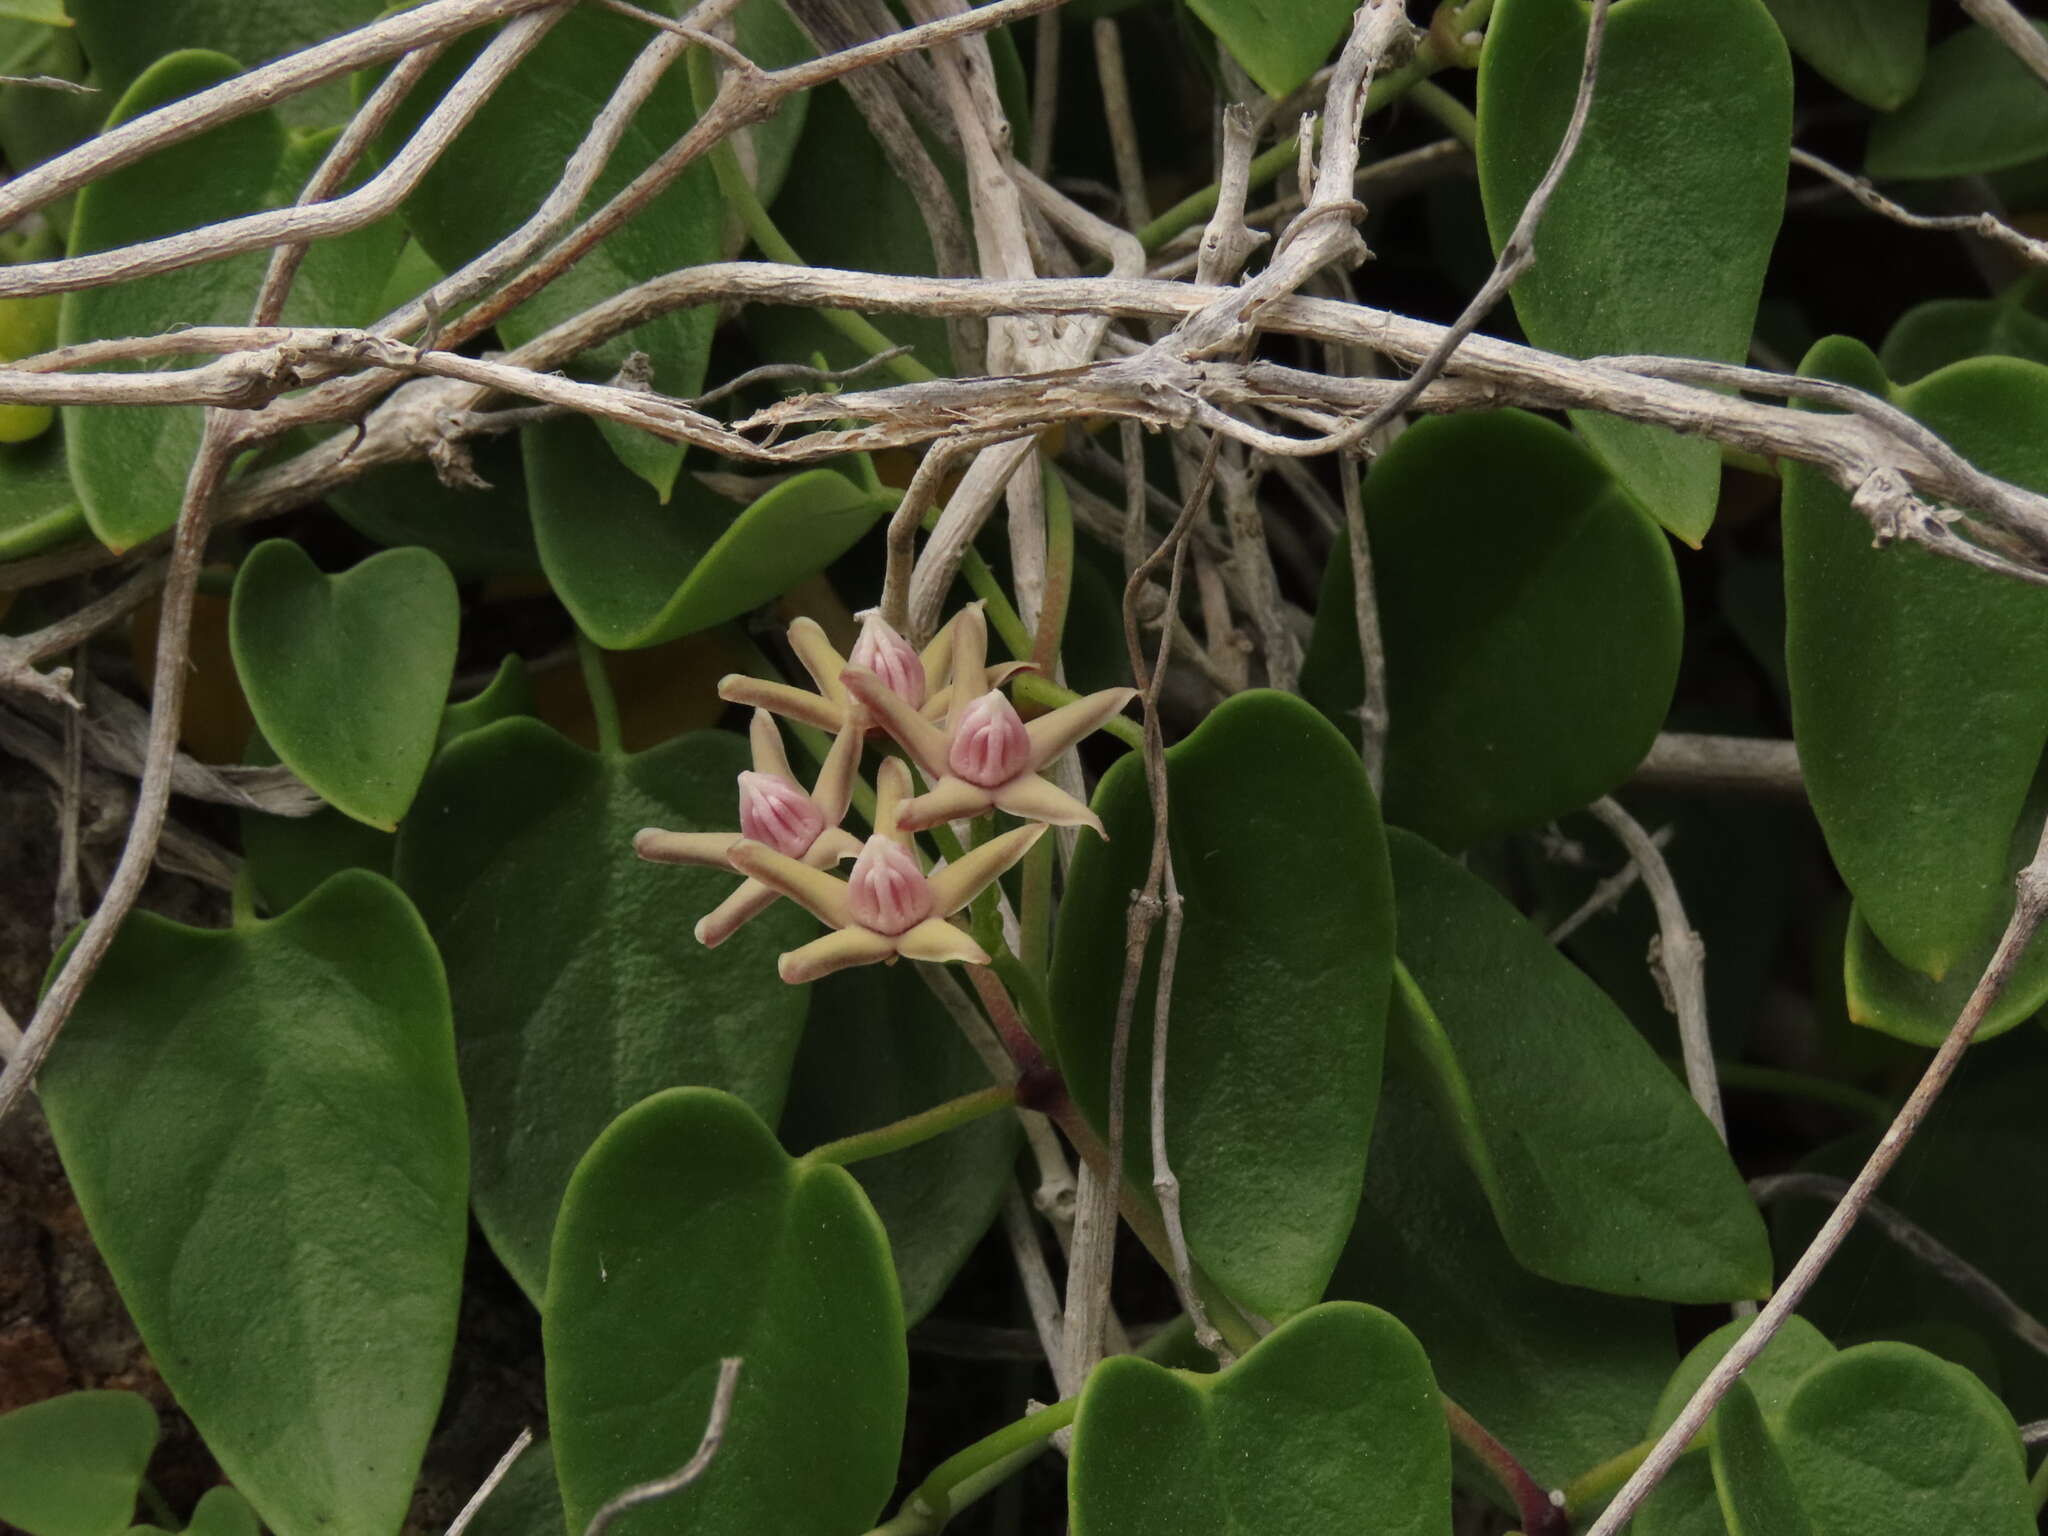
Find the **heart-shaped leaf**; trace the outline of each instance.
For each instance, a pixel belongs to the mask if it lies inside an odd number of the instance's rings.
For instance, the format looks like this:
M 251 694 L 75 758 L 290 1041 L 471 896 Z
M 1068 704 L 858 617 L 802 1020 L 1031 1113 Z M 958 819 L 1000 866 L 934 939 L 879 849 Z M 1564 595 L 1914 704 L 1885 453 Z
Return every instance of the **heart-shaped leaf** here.
M 722 1356 L 743 1360 L 728 1428 L 713 1465 L 692 1487 L 634 1514 L 640 1532 L 771 1531 L 783 1536 L 843 1536 L 868 1528 L 894 1486 L 906 1405 L 907 1360 L 897 1288 L 882 1227 L 846 1170 L 792 1160 L 751 1110 L 730 1095 L 688 1087 L 657 1094 L 619 1116 L 581 1160 L 562 1205 L 543 1316 L 553 1449 L 570 1531 L 582 1530 L 599 1506 L 634 1484 L 672 1473 L 688 1459 L 705 1425 Z
M 387 8 L 384 0 L 300 0 L 285 6 L 240 4 L 233 0 L 157 0 L 139 7 L 122 0 L 68 0 L 71 13 L 102 88 L 115 94 L 125 90 L 159 58 L 181 48 L 209 48 L 258 66 L 367 24 Z M 279 110 L 287 121 L 299 127 L 339 122 L 348 112 L 346 81 L 333 81 L 286 99 Z
M 1754 1393 L 1739 1379 L 1733 1383 L 1714 1415 L 1714 1439 L 1709 1455 L 1720 1508 L 1730 1536 L 1812 1536 L 1812 1529 L 1785 1462 L 1770 1438 Z
M 742 741 L 728 734 L 696 731 L 638 756 L 591 754 L 536 720 L 509 719 L 457 740 L 438 758 L 400 835 L 396 870 L 433 932 L 448 967 L 472 1131 L 474 1204 L 485 1235 L 530 1297 L 542 1294 L 557 1209 L 576 1162 L 616 1115 L 648 1094 L 680 1083 L 732 1090 L 767 1118 L 778 1115 L 805 1015 L 806 991 L 777 980 L 775 956 L 810 935 L 811 919 L 787 902 L 761 915 L 715 951 L 697 945 L 691 923 L 730 893 L 737 880 L 718 871 L 651 865 L 632 856 L 632 834 L 651 823 L 681 830 L 726 830 L 737 820 L 734 779 L 749 761 Z
M 1969 1371 L 1909 1345 L 1879 1341 L 1843 1351 L 1805 1375 L 1785 1408 L 1774 1437 L 1817 1536 L 1861 1536 L 1880 1528 L 1907 1536 L 2032 1536 L 2036 1529 L 2024 1454 L 2012 1417 Z
M 1911 384 L 1951 363 L 1978 356 L 2010 356 L 2048 365 L 2048 321 L 2028 306 L 2040 284 L 2025 279 L 1994 299 L 1940 299 L 1917 305 L 1900 317 L 1886 337 L 1878 354 L 1884 373 L 1899 384 Z
M 70 255 L 82 255 L 172 234 L 295 201 L 333 135 L 289 139 L 275 112 L 245 115 L 93 181 L 79 196 L 70 231 Z M 93 405 L 62 410 L 72 477 L 92 531 L 113 549 L 125 549 L 172 526 L 201 431 L 200 407 Z M 64 295 L 58 332 L 64 342 L 154 334 L 171 315 L 184 325 L 246 324 L 268 260 L 259 251 Z M 351 325 L 365 321 L 398 253 L 402 232 L 391 219 L 318 243 L 309 252 L 282 317 L 285 324 Z M 225 55 L 195 50 L 172 54 L 147 68 L 120 99 L 108 122 L 109 127 L 238 75 L 241 66 Z
M 896 499 L 870 493 L 831 469 L 808 470 L 774 486 L 734 519 L 725 499 L 687 478 L 666 503 L 632 480 L 605 451 L 589 423 L 573 416 L 526 430 L 524 439 L 536 539 L 548 579 L 585 633 L 609 649 L 639 649 L 713 626 L 771 600 L 841 556 Z
M 812 986 L 809 1026 L 796 1059 L 780 1135 L 797 1152 L 900 1119 L 989 1085 L 989 1071 L 912 967 L 869 967 L 843 971 Z M 850 1167 L 886 1228 L 908 1323 L 918 1322 L 931 1310 L 993 1220 L 1012 1175 L 1019 1137 L 1015 1116 L 1007 1113 L 981 1119 L 931 1141 Z
M 1404 1043 L 1424 1066 L 1441 1109 L 1517 1260 L 1545 1278 L 1617 1294 L 1701 1302 L 1763 1296 L 1770 1286 L 1770 1255 L 1762 1223 L 1727 1152 L 1682 1085 L 1598 989 L 1489 886 L 1419 838 L 1396 829 L 1388 838 L 1401 921 L 1400 951 L 1409 975 L 1397 969 L 1394 1012 Z
M 1251 1531 L 1285 1531 L 1291 1536 L 1353 1536 L 1366 1518 L 1375 1536 L 1448 1536 L 1450 1529 L 1450 1457 L 1440 1398 L 1423 1349 L 1398 1321 L 1372 1307 L 1340 1302 L 1318 1306 L 1277 1329 L 1228 1371 L 1205 1376 L 1169 1370 L 1133 1356 L 1112 1357 L 1095 1370 L 1082 1393 L 1068 1477 L 1073 1536 L 1232 1536 Z
M 256 720 L 277 756 L 334 807 L 374 828 L 393 829 L 411 804 L 431 758 L 454 667 L 461 607 L 453 579 L 440 558 L 423 549 L 390 549 L 335 577 L 322 574 L 298 545 L 282 539 L 266 541 L 249 554 L 236 575 L 230 623 L 236 669 Z
M 261 1524 L 255 1512 L 244 1498 L 231 1487 L 217 1486 L 202 1494 L 190 1520 L 178 1536 L 260 1536 Z M 172 1536 L 157 1527 L 145 1525 L 132 1528 L 131 1536 Z
M 1831 854 L 1870 929 L 1899 962 L 1939 979 L 1996 936 L 2011 909 L 2009 846 L 2048 738 L 2048 691 L 2037 662 L 2048 642 L 2048 595 L 1900 541 L 1874 548 L 1869 524 L 1819 471 L 1787 464 L 1783 512 L 1788 663 L 1794 731 L 1809 794 Z M 2048 368 L 1999 357 L 1954 364 L 1892 395 L 1896 404 L 1924 422 L 1981 468 L 2023 485 L 2048 491 Z M 1831 337 L 1808 354 L 1803 371 L 1888 393 L 1875 359 L 1860 343 Z M 1973 684 L 1957 687 L 1956 658 L 1967 658 Z
M 1919 89 L 1896 111 L 1873 124 L 1865 167 L 1870 176 L 1882 179 L 1929 179 L 1986 173 L 2024 164 L 2048 153 L 2048 95 L 2030 68 L 1989 29 L 1968 25 L 1930 51 Z M 2048 33 L 2048 26 L 2036 20 L 2035 28 Z
M 1674 562 L 1663 534 L 1631 504 L 1596 458 L 1563 429 L 1524 412 L 1436 417 L 1418 423 L 1377 459 L 1363 487 L 1388 672 L 1387 816 L 1455 849 L 1549 821 L 1614 789 L 1640 762 L 1665 718 L 1677 672 L 1683 625 Z M 1364 685 L 1349 561 L 1341 549 L 1329 561 L 1302 681 L 1305 694 L 1352 736 Z
M 275 921 L 224 931 L 195 930 L 140 911 L 122 927 L 41 1076 L 42 1100 L 79 1204 L 155 1363 L 230 1478 L 280 1536 L 388 1536 L 400 1526 L 439 1403 L 454 1337 L 467 1226 L 464 1118 L 442 965 L 414 911 L 389 881 L 349 871 Z
M 145 1399 L 126 1391 L 82 1391 L 48 1399 L 0 1415 L 0 1520 L 33 1536 L 113 1536 L 126 1529 L 134 1512 L 139 1486 L 158 1437 L 158 1413 Z
M 1746 357 L 1765 269 L 1782 215 L 1791 125 L 1792 76 L 1784 42 L 1761 0 L 1622 0 L 1610 9 L 1595 98 L 1580 146 L 1534 237 L 1537 262 L 1514 286 L 1515 313 L 1534 345 L 1571 354 L 1657 353 L 1740 362 Z M 1577 94 L 1589 10 L 1580 0 L 1499 0 L 1487 29 L 1477 93 L 1479 180 L 1494 248 L 1504 244 L 1560 142 Z M 1716 445 L 1590 412 L 1573 412 L 1574 423 L 1643 506 L 1677 536 L 1697 545 L 1712 522 L 1718 497 L 1719 455 Z
M 84 516 L 72 482 L 61 430 L 52 430 L 25 442 L 0 446 L 0 560 L 15 560 L 39 552 L 85 531 Z
M 1230 1295 L 1272 1318 L 1300 1311 L 1321 1297 L 1356 1210 L 1379 1085 L 1394 918 L 1380 818 L 1356 752 L 1306 704 L 1283 694 L 1258 690 L 1230 698 L 1168 755 L 1170 845 L 1186 913 L 1172 995 L 1165 1129 L 1193 1255 Z M 1059 1058 L 1076 1100 L 1099 1129 L 1106 1124 L 1110 1053 L 1125 962 L 1125 920 L 1132 893 L 1143 885 L 1152 843 L 1150 802 L 1135 754 L 1106 773 L 1092 801 L 1110 839 L 1081 838 L 1061 907 L 1051 981 Z M 1153 961 L 1132 1013 L 1125 1126 L 1128 1165 L 1140 1183 L 1148 1183 Z
M 1275 98 L 1284 97 L 1309 78 L 1348 33 L 1354 7 L 1346 0 L 1190 0 L 1189 7 L 1210 29 L 1257 84 Z
M 1830 82 L 1865 104 L 1887 111 L 1899 107 L 1917 89 L 1926 63 L 1930 0 L 1766 0 L 1792 51 Z
M 1527 1271 L 1511 1254 L 1479 1189 L 1425 1103 L 1413 1064 L 1397 1051 L 1389 1061 L 1360 1212 L 1330 1288 L 1331 1297 L 1371 1302 L 1398 1317 L 1425 1347 L 1439 1384 L 1506 1445 L 1544 1486 L 1556 1487 L 1634 1444 L 1677 1360 L 1669 1307 L 1558 1284 Z

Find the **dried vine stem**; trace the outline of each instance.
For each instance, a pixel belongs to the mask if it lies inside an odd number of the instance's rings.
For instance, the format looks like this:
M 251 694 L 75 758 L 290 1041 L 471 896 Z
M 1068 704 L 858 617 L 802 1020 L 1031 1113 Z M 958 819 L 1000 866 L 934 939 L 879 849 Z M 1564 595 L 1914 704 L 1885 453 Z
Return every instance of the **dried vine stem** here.
M 1635 1513 L 1706 1422 L 1730 1386 L 1769 1343 L 1827 1265 L 1938 1100 L 1990 1008 L 2002 997 L 2026 948 L 2048 915 L 2048 828 L 2030 863 L 2017 875 L 2015 909 L 1996 950 L 1958 1018 L 1914 1090 L 1820 1230 L 1750 1326 L 1703 1381 L 1641 1464 L 1586 1535 L 1615 1536 Z
M 69 690 L 71 670 L 62 666 L 43 672 L 39 664 L 80 646 L 101 630 L 129 615 L 156 591 L 166 569 L 161 561 L 148 561 L 117 588 L 41 630 L 19 637 L 0 637 L 0 688 L 11 687 L 78 710 L 82 706 Z
M 1582 904 L 1546 935 L 1551 944 L 1560 945 L 1592 918 L 1615 906 L 1642 877 L 1642 867 L 1632 857 L 1620 870 L 1597 883 Z M 1672 826 L 1666 825 L 1649 834 L 1650 843 L 1660 850 L 1669 844 L 1674 834 Z
M 467 1500 L 446 1531 L 445 1536 L 462 1536 L 490 1496 L 510 1472 L 512 1468 L 532 1443 L 534 1437 L 531 1428 L 523 1428 L 472 1496 Z
M 1912 212 L 1879 192 L 1868 178 L 1854 175 L 1807 151 L 1794 147 L 1790 154 L 1791 163 L 1820 175 L 1845 191 L 1872 212 L 1907 227 L 1927 231 L 1973 234 L 2003 244 L 2029 263 L 2048 266 L 2048 243 L 2029 237 L 1988 211 L 1972 214 L 1930 216 Z
M 1974 20 L 1998 37 L 2029 69 L 2044 81 L 2048 83 L 2048 45 L 2033 23 L 2008 0 L 1958 0 L 1962 7 Z
M 687 1462 L 673 1474 L 636 1485 L 615 1496 L 596 1512 L 585 1527 L 584 1536 L 602 1536 L 620 1516 L 636 1508 L 674 1496 L 696 1482 L 709 1469 L 721 1445 L 730 1420 L 742 1361 L 738 1356 L 722 1358 L 713 1397 L 699 1445 Z
M 1653 902 L 1659 923 L 1658 951 L 1653 961 L 1676 1021 L 1689 1091 L 1725 1145 L 1727 1134 L 1706 1011 L 1705 944 L 1689 922 L 1676 883 L 1655 839 L 1611 796 L 1602 796 L 1589 809 L 1621 841 Z

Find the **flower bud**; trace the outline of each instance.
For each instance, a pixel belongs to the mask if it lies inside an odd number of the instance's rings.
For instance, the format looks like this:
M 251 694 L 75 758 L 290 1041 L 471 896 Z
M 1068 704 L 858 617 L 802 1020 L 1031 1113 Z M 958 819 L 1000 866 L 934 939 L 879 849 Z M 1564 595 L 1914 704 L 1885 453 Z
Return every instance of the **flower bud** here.
M 1003 785 L 1029 769 L 1032 745 L 1023 722 L 1009 701 L 999 691 L 991 690 L 969 704 L 956 721 L 948 756 L 948 767 L 956 776 L 984 789 Z
M 825 829 L 825 817 L 798 785 L 779 774 L 748 771 L 739 774 L 741 832 L 745 837 L 793 858 L 802 858 Z
M 922 708 L 927 696 L 924 666 L 918 654 L 901 635 L 875 611 L 864 616 L 862 632 L 848 659 L 853 664 L 867 667 L 913 709 Z
M 849 876 L 850 898 L 853 914 L 861 926 L 887 936 L 901 935 L 931 915 L 935 900 L 913 854 L 887 836 L 870 836 Z

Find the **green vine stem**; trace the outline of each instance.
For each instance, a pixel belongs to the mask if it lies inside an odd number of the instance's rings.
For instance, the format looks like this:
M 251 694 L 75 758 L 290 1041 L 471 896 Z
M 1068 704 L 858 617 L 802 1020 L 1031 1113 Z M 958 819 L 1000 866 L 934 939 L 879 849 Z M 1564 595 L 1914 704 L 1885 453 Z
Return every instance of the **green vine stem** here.
M 1020 672 L 1011 682 L 1013 696 L 1021 702 L 1027 702 L 1041 710 L 1050 710 L 1078 700 L 1080 695 L 1040 675 Z M 1142 750 L 1143 736 L 1141 725 L 1125 716 L 1114 716 L 1101 729 L 1134 750 Z
M 1570 1528 L 1565 1507 L 1554 1501 L 1504 1445 L 1447 1394 L 1441 1398 L 1451 1436 L 1480 1462 L 1515 1503 L 1525 1536 L 1567 1536 Z
M 895 1122 L 819 1145 L 804 1155 L 800 1161 L 844 1166 L 912 1147 L 1018 1103 L 1015 1084 L 995 1085 L 945 1102 Z
M 1410 88 L 1410 95 L 1415 104 L 1433 118 L 1468 150 L 1476 150 L 1478 124 L 1473 112 L 1454 96 L 1429 80 L 1419 80 Z
M 1039 1410 L 994 1432 L 945 1461 L 911 1494 L 894 1517 L 871 1532 L 869 1536 L 928 1536 L 941 1530 L 952 1516 L 997 1486 L 1037 1456 L 1050 1436 L 1073 1423 L 1079 1406 L 1078 1399 L 1068 1399 Z
M 576 649 L 584 683 L 593 713 L 600 752 L 606 756 L 623 756 L 621 723 L 617 701 L 605 668 L 602 650 L 579 630 L 576 636 Z
M 1717 1058 L 1715 1071 L 1724 1089 L 1801 1099 L 1831 1107 L 1880 1125 L 1888 1125 L 1896 1112 L 1896 1106 L 1875 1093 L 1844 1083 L 1804 1073 Z M 1676 1061 L 1670 1062 L 1675 1070 L 1683 1071 Z
M 1567 1483 L 1563 1490 L 1566 1512 L 1575 1517 L 1583 1516 L 1604 1502 L 1618 1490 L 1644 1461 L 1655 1444 L 1655 1439 L 1647 1439 L 1599 1464 Z

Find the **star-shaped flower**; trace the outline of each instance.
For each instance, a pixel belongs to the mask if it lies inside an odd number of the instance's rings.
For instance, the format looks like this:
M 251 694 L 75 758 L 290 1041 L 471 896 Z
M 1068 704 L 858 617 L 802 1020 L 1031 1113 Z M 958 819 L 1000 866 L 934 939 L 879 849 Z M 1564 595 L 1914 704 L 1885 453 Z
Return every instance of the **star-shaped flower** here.
M 729 848 L 730 863 L 755 880 L 804 906 L 835 931 L 779 957 L 778 973 L 787 984 L 804 983 L 849 967 L 899 958 L 987 964 L 991 958 L 964 929 L 947 920 L 1015 864 L 1046 830 L 1043 825 L 1022 826 L 991 840 L 926 876 L 898 819 L 912 785 L 902 760 L 890 758 L 877 775 L 877 832 L 867 840 L 846 881 L 761 843 L 742 839 Z
M 909 706 L 871 668 L 850 663 L 841 675 L 846 688 L 909 754 L 932 788 L 903 806 L 900 825 L 911 832 L 998 808 L 1024 819 L 1058 825 L 1085 825 L 1105 836 L 1101 822 L 1086 805 L 1041 775 L 1041 770 L 1071 746 L 1119 713 L 1136 695 L 1136 689 L 1113 689 L 1092 694 L 1026 723 L 996 687 L 1000 679 L 986 664 L 986 628 L 979 610 L 969 610 L 953 622 L 952 697 L 959 701 L 942 725 Z
M 648 861 L 720 868 L 743 873 L 729 855 L 744 839 L 817 870 L 860 855 L 860 841 L 841 828 L 858 768 L 864 730 L 857 722 L 839 731 L 814 787 L 807 793 L 792 775 L 775 722 L 767 711 L 757 708 L 749 728 L 754 768 L 738 775 L 741 832 L 685 833 L 645 827 L 634 836 L 634 852 Z M 715 947 L 777 899 L 777 889 L 747 877 L 736 891 L 695 925 L 695 937 L 707 947 Z
M 957 613 L 920 654 L 874 610 L 862 615 L 863 631 L 849 658 L 841 656 L 814 619 L 799 616 L 788 629 L 789 643 L 817 687 L 815 692 L 742 674 L 730 674 L 719 682 L 718 695 L 726 701 L 752 705 L 835 734 L 845 724 L 850 699 L 841 677 L 850 662 L 870 670 L 911 709 L 934 721 L 942 718 L 955 691 L 948 680 L 957 635 L 964 623 L 982 623 L 979 602 Z M 1013 662 L 993 670 L 1004 679 L 1029 665 Z

